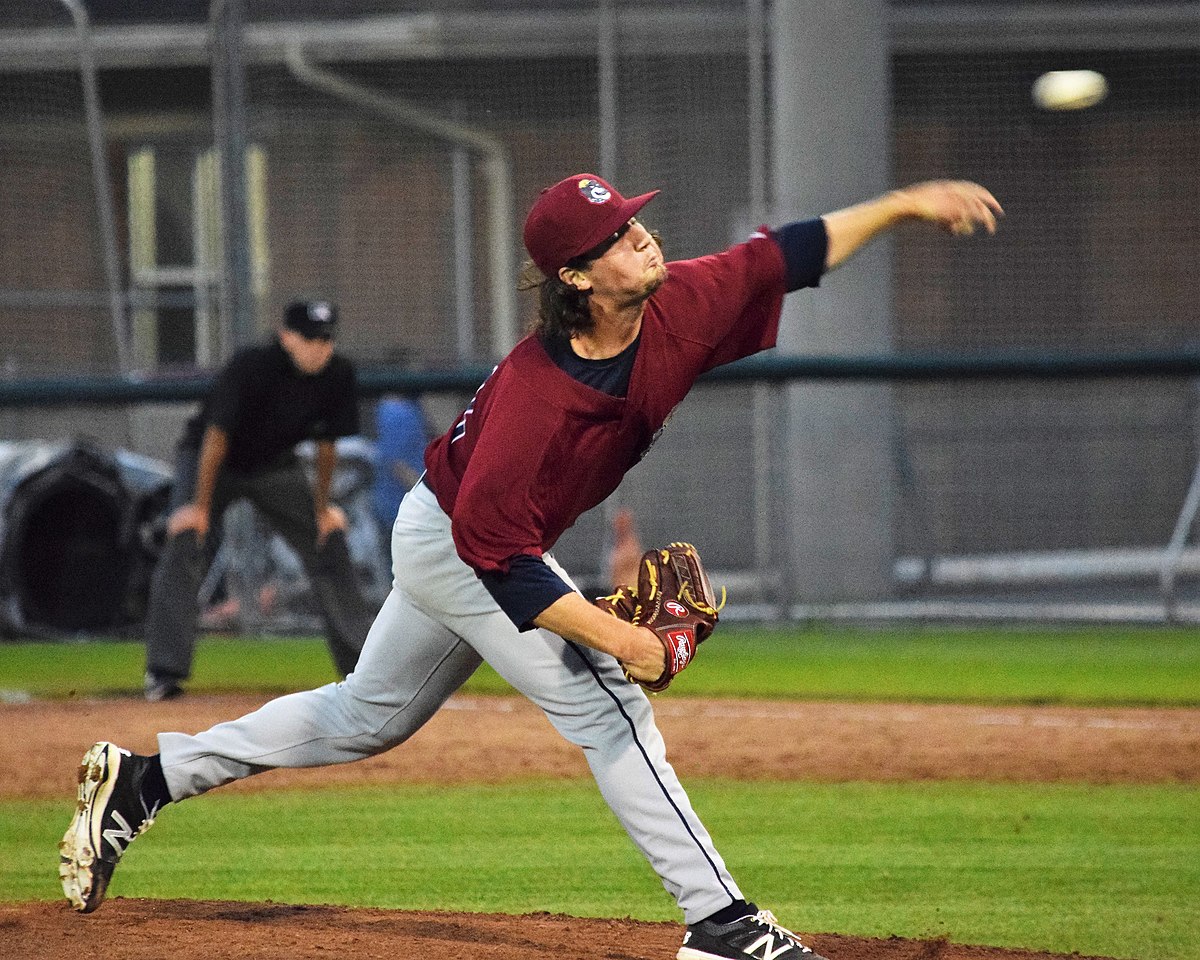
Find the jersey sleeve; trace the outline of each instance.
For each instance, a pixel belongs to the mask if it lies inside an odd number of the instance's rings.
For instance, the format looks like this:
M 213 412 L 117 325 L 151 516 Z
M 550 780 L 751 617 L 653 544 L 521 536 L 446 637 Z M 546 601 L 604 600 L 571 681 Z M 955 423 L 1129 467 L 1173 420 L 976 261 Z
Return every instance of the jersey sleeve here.
M 703 345 L 709 351 L 703 369 L 709 369 L 774 346 L 786 287 L 786 266 L 780 246 L 764 227 L 747 241 L 721 253 L 669 264 L 669 279 L 655 299 L 664 322 L 673 335 Z
M 533 620 L 544 610 L 565 594 L 575 591 L 539 557 L 519 555 L 512 558 L 507 572 L 491 571 L 480 574 L 479 578 L 500 608 L 519 629 L 523 631 L 533 628 Z
M 825 269 L 828 246 L 828 238 L 824 220 L 820 217 L 789 223 L 771 232 L 780 248 L 786 265 L 786 290 L 791 292 L 804 288 L 818 286 Z

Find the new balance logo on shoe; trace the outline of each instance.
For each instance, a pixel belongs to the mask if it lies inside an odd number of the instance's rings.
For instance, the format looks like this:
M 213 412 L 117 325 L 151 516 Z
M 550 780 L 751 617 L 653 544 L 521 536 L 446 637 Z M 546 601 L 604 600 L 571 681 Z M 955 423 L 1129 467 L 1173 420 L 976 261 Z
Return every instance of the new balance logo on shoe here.
M 116 783 L 113 792 L 107 814 L 116 825 L 102 830 L 102 839 L 110 845 L 118 859 L 122 856 L 129 843 L 153 823 L 160 805 L 156 801 L 152 808 L 147 807 L 146 802 L 136 790 L 136 784 L 130 784 L 141 815 L 134 824 L 115 804 L 123 798 L 127 803 L 132 799 L 128 796 L 121 798 L 116 795 Z M 115 747 L 115 752 L 130 760 L 134 757 L 131 751 L 120 747 Z
M 760 939 L 745 948 L 743 952 L 749 956 L 755 957 L 759 960 L 773 960 L 794 949 L 794 945 L 785 941 L 781 942 L 777 950 L 775 937 L 768 933 L 763 935 Z M 762 948 L 761 954 L 755 952 Z
M 112 846 L 119 856 L 121 855 L 138 832 L 118 810 L 110 810 L 110 818 L 117 823 L 117 827 L 108 829 L 102 832 L 103 839 Z M 144 813 L 141 823 L 152 822 L 158 808 L 157 803 L 153 810 L 148 810 L 143 802 L 142 807 Z
M 132 827 L 119 811 L 110 811 L 111 819 L 117 823 L 117 828 L 111 828 L 103 831 L 102 836 L 118 853 L 122 853 L 134 836 Z

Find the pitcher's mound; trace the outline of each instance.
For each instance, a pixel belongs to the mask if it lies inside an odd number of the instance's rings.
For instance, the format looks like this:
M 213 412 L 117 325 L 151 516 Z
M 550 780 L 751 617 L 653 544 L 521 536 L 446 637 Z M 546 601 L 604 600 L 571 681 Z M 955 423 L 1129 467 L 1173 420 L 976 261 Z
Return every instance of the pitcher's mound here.
M 40 960 L 95 956 L 135 960 L 498 960 L 672 960 L 680 944 L 683 930 L 681 924 L 580 918 L 542 913 L 522 916 L 407 911 L 254 903 L 112 898 L 96 914 L 78 915 L 64 903 L 0 904 L 0 957 Z M 956 945 L 943 940 L 873 939 L 817 934 L 803 938 L 816 950 L 833 960 L 1067 960 L 1058 954 Z M 1089 960 L 1076 954 L 1070 960 Z

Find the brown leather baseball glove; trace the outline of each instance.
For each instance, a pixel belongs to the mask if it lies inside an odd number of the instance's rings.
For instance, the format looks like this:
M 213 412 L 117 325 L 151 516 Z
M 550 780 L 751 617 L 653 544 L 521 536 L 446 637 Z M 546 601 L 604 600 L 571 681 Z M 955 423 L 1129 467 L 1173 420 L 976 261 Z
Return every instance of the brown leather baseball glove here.
M 651 628 L 664 646 L 664 671 L 656 681 L 641 681 L 625 673 L 629 680 L 640 684 L 648 691 L 657 693 L 667 688 L 675 676 L 691 662 L 699 644 L 710 636 L 717 622 L 719 610 L 724 606 L 724 590 L 719 605 L 694 545 L 675 541 L 664 548 L 647 550 L 641 559 L 637 586 L 620 585 L 612 595 L 598 598 L 593 603 L 614 616 L 636 625 Z

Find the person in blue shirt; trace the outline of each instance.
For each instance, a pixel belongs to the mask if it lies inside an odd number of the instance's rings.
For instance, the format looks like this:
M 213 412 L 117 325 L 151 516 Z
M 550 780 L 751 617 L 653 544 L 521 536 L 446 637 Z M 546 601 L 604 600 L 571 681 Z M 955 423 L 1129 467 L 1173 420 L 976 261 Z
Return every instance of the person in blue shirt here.
M 419 479 L 424 469 L 423 457 L 425 448 L 432 437 L 424 411 L 414 398 L 390 393 L 379 400 L 376 410 L 376 459 L 372 495 L 373 510 L 379 525 L 384 551 L 390 559 L 391 532 L 401 500 Z

